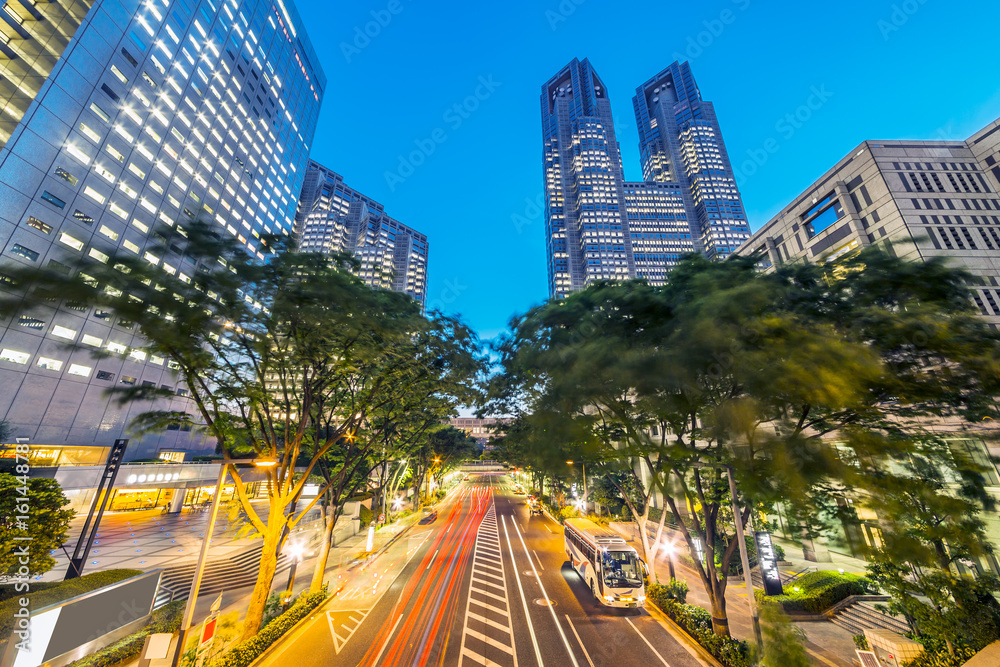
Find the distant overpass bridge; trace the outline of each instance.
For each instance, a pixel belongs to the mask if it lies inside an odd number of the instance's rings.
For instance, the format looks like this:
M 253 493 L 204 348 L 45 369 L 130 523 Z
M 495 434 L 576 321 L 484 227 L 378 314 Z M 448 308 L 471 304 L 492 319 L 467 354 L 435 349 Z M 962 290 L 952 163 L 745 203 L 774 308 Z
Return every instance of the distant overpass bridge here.
M 502 472 L 506 470 L 501 462 L 493 461 L 485 461 L 472 460 L 463 462 L 457 469 L 462 472 L 469 473 Z

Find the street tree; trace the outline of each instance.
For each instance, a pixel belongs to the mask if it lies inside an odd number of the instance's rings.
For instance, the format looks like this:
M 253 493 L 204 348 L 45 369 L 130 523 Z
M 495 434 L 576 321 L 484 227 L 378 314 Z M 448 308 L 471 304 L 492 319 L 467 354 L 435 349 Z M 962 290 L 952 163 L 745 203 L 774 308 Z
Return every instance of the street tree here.
M 19 475 L 0 473 L 0 576 L 11 578 L 24 578 L 43 574 L 51 570 L 55 563 L 51 553 L 61 548 L 68 538 L 68 528 L 74 512 L 66 507 L 69 503 L 58 482 L 52 479 L 38 478 L 26 479 Z
M 342 489 L 361 463 L 373 455 L 371 440 L 355 438 L 394 380 L 394 370 L 401 362 L 395 352 L 431 326 L 414 300 L 401 293 L 368 288 L 352 271 L 354 259 L 296 252 L 284 237 L 265 237 L 260 242 L 271 253 L 264 262 L 250 256 L 241 245 L 208 223 L 186 222 L 159 229 L 143 257 L 123 253 L 107 263 L 85 257 L 70 275 L 43 269 L 20 269 L 8 273 L 23 291 L 0 305 L 6 314 L 51 310 L 56 307 L 97 307 L 135 329 L 143 341 L 131 352 L 160 363 L 167 362 L 190 393 L 191 412 L 156 405 L 132 422 L 137 434 L 183 423 L 202 428 L 215 438 L 234 479 L 237 497 L 249 525 L 264 541 L 260 566 L 241 633 L 244 640 L 258 632 L 279 555 L 290 533 L 330 489 Z M 250 501 L 239 470 L 228 462 L 241 457 L 270 458 L 277 464 L 266 469 L 268 502 L 261 510 Z M 334 449 L 340 450 L 338 469 L 310 503 L 299 502 L 308 477 L 321 471 L 320 462 Z M 120 402 L 167 399 L 166 392 L 152 385 L 114 389 Z
M 858 482 L 858 469 L 824 441 L 837 437 L 884 469 L 908 448 L 906 435 L 917 433 L 929 418 L 977 419 L 993 411 L 997 388 L 997 336 L 972 314 L 964 275 L 934 262 L 912 265 L 872 248 L 834 264 L 784 267 L 770 274 L 758 274 L 754 257 L 712 262 L 694 255 L 680 262 L 663 288 L 639 282 L 595 284 L 562 300 L 543 305 L 512 321 L 511 333 L 497 345 L 504 371 L 492 383 L 491 414 L 551 413 L 584 425 L 586 434 L 572 439 L 590 450 L 593 461 L 642 473 L 644 492 L 662 497 L 692 555 L 697 573 L 709 595 L 715 633 L 729 635 L 725 601 L 726 582 L 738 556 L 731 483 L 736 485 L 735 511 L 742 524 L 763 508 L 781 503 L 789 521 L 806 535 L 818 533 Z M 643 545 L 646 558 L 655 555 L 660 532 Z M 645 522 L 632 511 L 646 541 Z

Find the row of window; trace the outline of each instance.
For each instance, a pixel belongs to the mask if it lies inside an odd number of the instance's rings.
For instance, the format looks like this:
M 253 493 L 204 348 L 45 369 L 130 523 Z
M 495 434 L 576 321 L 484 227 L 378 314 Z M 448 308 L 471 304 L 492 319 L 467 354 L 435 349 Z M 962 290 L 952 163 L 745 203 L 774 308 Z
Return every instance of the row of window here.
M 27 365 L 31 357 L 29 353 L 3 348 L 0 352 L 0 361 L 21 365 Z M 36 359 L 35 366 L 42 369 L 59 372 L 63 369 L 65 362 L 55 359 L 40 356 Z M 93 372 L 93 367 L 81 364 L 69 364 L 66 374 L 85 378 L 89 378 Z M 114 381 L 117 374 L 107 371 L 98 370 L 95 377 L 98 381 Z M 175 389 L 168 385 L 160 385 L 161 389 L 175 391 L 176 395 L 183 397 L 188 396 L 188 390 L 180 388 Z M 123 375 L 119 380 L 120 384 L 132 386 L 137 384 L 137 378 Z M 154 382 L 148 381 L 142 381 L 141 386 L 148 387 L 156 386 Z

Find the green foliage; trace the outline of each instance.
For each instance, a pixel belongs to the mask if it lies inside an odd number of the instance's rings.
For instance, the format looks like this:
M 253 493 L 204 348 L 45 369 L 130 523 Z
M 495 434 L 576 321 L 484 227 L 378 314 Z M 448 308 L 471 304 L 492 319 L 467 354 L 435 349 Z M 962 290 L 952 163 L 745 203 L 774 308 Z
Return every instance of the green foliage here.
M 651 584 L 647 589 L 647 600 L 652 602 L 686 631 L 700 644 L 726 667 L 750 667 L 751 663 L 750 648 L 747 642 L 719 636 L 713 633 L 710 613 L 700 607 L 685 604 L 677 600 L 666 586 Z
M 855 645 L 858 650 L 870 650 L 868 641 L 864 634 L 854 635 L 853 640 Z
M 667 589 L 662 593 L 681 604 L 685 604 L 689 588 L 688 584 L 682 580 L 672 579 L 661 588 Z
M 30 609 L 34 611 L 104 587 L 144 573 L 140 570 L 128 569 L 113 569 L 86 574 L 81 577 L 67 581 L 46 583 L 38 582 L 30 583 L 30 593 L 19 593 L 13 590 L 13 585 L 4 586 L 11 596 L 0 603 L 0 639 L 8 637 L 13 629 L 14 613 L 20 607 L 19 600 L 21 596 L 30 598 Z
M 147 636 L 151 634 L 176 632 L 180 627 L 185 606 L 185 601 L 174 601 L 152 612 L 150 623 L 140 630 L 129 635 L 90 656 L 71 663 L 69 667 L 110 667 L 124 663 L 139 657 Z
M 364 505 L 360 506 L 359 514 L 361 526 L 362 528 L 366 528 L 370 525 L 374 518 L 374 514 L 372 510 L 368 507 Z
M 752 569 L 757 566 L 759 561 L 758 558 L 755 539 L 751 535 L 746 535 L 745 540 L 748 556 L 749 565 Z M 742 559 L 730 559 L 729 566 L 729 575 L 742 575 Z M 779 561 L 784 560 L 785 552 L 781 546 L 774 544 L 773 546 L 776 557 Z M 725 544 L 719 544 L 716 550 L 716 564 L 721 566 L 721 555 L 725 550 Z
M 793 624 L 787 614 L 777 604 L 766 604 L 761 606 L 760 617 L 763 651 L 758 660 L 759 667 L 810 667 L 812 662 L 804 646 L 806 638 L 803 630 Z
M 289 630 L 300 621 L 305 618 L 317 607 L 327 600 L 328 595 L 325 589 L 315 593 L 303 593 L 294 605 L 289 608 L 286 612 L 275 618 L 252 637 L 242 642 L 226 654 L 212 661 L 208 667 L 247 667 L 270 646 L 277 641 Z
M 866 577 L 847 573 L 843 574 L 830 571 L 822 571 L 807 574 L 784 586 L 784 596 L 766 596 L 762 590 L 755 589 L 756 598 L 760 604 L 772 603 L 777 604 L 786 612 L 794 612 L 820 614 L 839 602 L 853 595 L 872 595 L 878 592 L 877 587 Z
M 904 667 L 962 667 L 979 652 L 967 647 L 961 647 L 956 650 L 954 654 L 949 654 L 946 649 L 942 648 L 933 652 L 924 651 L 916 659 L 904 664 Z
M 64 507 L 69 504 L 58 482 L 53 479 L 35 478 L 28 479 L 26 496 L 21 495 L 24 489 L 17 476 L 0 472 L 0 577 L 15 577 L 24 566 L 20 561 L 20 548 L 28 548 L 27 572 L 21 571 L 22 575 L 35 576 L 49 571 L 56 563 L 49 553 L 59 548 L 68 538 L 68 528 L 74 512 Z M 31 537 L 31 541 L 18 541 L 17 537 Z M 17 516 L 28 516 L 26 521 L 20 521 Z M 26 497 L 28 501 L 20 501 L 21 497 Z

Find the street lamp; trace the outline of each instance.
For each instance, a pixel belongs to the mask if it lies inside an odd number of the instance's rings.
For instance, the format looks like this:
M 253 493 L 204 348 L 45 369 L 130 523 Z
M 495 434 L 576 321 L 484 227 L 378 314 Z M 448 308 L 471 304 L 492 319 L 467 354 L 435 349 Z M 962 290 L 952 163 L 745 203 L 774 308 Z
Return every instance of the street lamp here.
M 263 458 L 250 460 L 231 460 L 225 461 L 221 464 L 210 509 L 210 514 L 208 522 L 188 596 L 180 629 L 177 646 L 172 661 L 172 667 L 178 667 L 190 629 L 196 601 L 204 572 L 207 553 L 213 535 L 215 522 L 217 518 L 222 490 L 227 474 L 229 465 L 244 467 L 254 466 L 264 468 L 270 468 L 278 465 L 278 460 L 271 458 Z
M 672 580 L 676 579 L 673 559 L 676 550 L 673 541 L 664 544 L 663 548 L 668 560 L 669 573 L 671 581 Z

